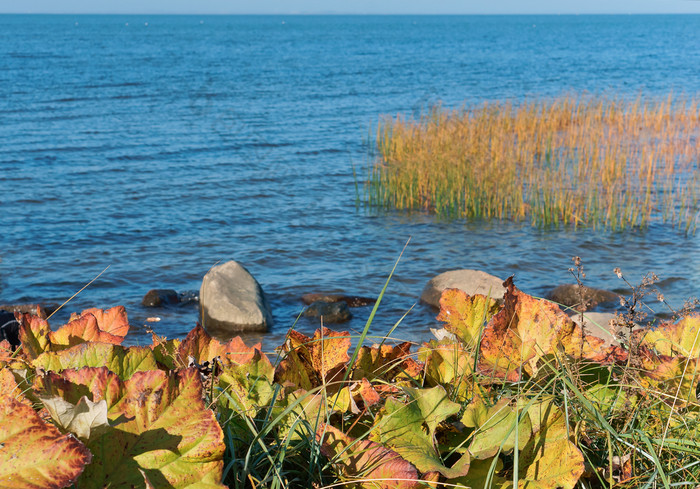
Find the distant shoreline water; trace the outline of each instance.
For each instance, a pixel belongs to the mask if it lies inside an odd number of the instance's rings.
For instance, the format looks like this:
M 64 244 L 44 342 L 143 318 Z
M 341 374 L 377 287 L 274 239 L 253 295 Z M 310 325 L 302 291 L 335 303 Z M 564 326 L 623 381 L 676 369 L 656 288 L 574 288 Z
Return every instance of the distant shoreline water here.
M 373 333 L 383 334 L 416 302 L 427 279 L 449 269 L 474 267 L 504 278 L 514 273 L 516 286 L 537 295 L 570 279 L 571 256 L 582 256 L 590 285 L 610 289 L 622 286 L 611 269 L 619 266 L 633 281 L 652 270 L 665 280 L 662 291 L 675 306 L 696 293 L 700 273 L 697 237 L 685 237 L 662 225 L 625 233 L 540 229 L 512 222 L 447 222 L 424 214 L 374 213 L 356 207 L 354 172 L 370 164 L 370 135 L 381 115 L 416 115 L 437 102 L 448 108 L 483 101 L 586 92 L 655 96 L 700 92 L 695 71 L 700 62 L 700 18 L 696 15 L 576 16 L 286 16 L 284 25 L 277 16 L 80 16 L 77 26 L 71 15 L 0 15 L 0 82 L 4 88 L 0 104 L 0 180 L 3 184 L 2 209 L 3 246 L 0 250 L 0 299 L 4 302 L 63 302 L 107 266 L 109 271 L 66 306 L 66 312 L 125 304 L 132 324 L 133 342 L 146 342 L 145 319 L 155 313 L 140 306 L 141 297 L 151 288 L 198 290 L 203 274 L 217 262 L 235 259 L 251 270 L 269 296 L 276 326 L 265 343 L 277 344 L 303 306 L 300 298 L 306 292 L 337 292 L 370 297 L 378 295 L 407 238 L 413 237 L 373 324 Z M 196 308 L 168 308 L 156 313 L 163 319 L 151 327 L 167 337 L 183 336 L 197 321 Z M 435 323 L 433 310 L 418 304 L 394 335 L 420 339 Z M 342 327 L 361 331 L 367 310 Z M 308 333 L 319 324 L 304 318 L 296 326 Z

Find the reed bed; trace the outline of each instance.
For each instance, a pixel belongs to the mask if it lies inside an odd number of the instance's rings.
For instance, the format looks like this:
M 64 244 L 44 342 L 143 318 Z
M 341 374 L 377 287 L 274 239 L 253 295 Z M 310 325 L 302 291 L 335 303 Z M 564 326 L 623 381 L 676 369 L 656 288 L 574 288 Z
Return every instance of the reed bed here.
M 376 129 L 377 159 L 370 165 L 366 199 L 370 206 L 432 212 L 444 217 L 470 219 L 528 220 L 535 226 L 567 225 L 620 230 L 632 227 L 645 227 L 655 221 L 670 223 L 689 233 L 695 232 L 698 216 L 700 107 L 697 100 L 668 97 L 663 100 L 629 100 L 592 96 L 563 96 L 551 99 L 529 99 L 521 103 L 493 102 L 457 110 L 436 107 L 416 120 L 400 116 L 383 118 Z

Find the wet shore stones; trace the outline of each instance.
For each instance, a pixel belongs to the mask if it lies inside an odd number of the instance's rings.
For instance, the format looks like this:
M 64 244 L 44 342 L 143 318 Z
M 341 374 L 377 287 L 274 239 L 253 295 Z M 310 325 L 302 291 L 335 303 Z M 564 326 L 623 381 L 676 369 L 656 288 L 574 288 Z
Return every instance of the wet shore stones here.
M 609 291 L 576 284 L 567 284 L 558 286 L 547 295 L 547 299 L 565 306 L 584 311 L 589 310 L 596 307 L 600 304 L 611 304 L 619 301 L 619 295 Z
M 426 285 L 423 290 L 420 297 L 422 301 L 436 308 L 440 307 L 439 300 L 444 289 L 451 288 L 461 289 L 469 295 L 481 294 L 496 299 L 502 299 L 506 289 L 503 285 L 503 280 L 480 270 L 464 269 L 444 272 L 431 279 Z
M 324 324 L 341 323 L 350 320 L 352 316 L 348 304 L 343 301 L 334 302 L 320 301 L 315 301 L 306 308 L 303 313 L 304 316 L 309 317 L 321 318 Z
M 151 289 L 146 293 L 141 302 L 144 307 L 160 307 L 168 305 L 179 304 L 179 297 L 177 291 L 170 289 Z
M 225 336 L 240 332 L 266 332 L 272 325 L 273 321 L 270 309 L 261 286 L 245 267 L 235 261 L 230 261 L 211 268 L 203 278 L 200 290 L 200 317 L 202 325 L 209 333 L 215 336 Z
M 20 345 L 19 337 L 19 324 L 16 320 L 13 312 L 2 309 L 0 309 L 0 341 L 7 340 L 14 349 Z
M 316 302 L 335 303 L 340 302 L 344 302 L 350 307 L 361 307 L 369 305 L 373 305 L 376 301 L 376 299 L 356 296 L 351 296 L 340 294 L 312 293 L 302 295 L 302 300 L 305 304 L 310 305 Z

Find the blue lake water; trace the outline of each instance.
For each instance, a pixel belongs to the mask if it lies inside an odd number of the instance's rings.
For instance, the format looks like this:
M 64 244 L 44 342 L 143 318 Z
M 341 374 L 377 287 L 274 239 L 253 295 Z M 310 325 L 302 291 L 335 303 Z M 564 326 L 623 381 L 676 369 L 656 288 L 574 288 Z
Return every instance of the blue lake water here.
M 611 269 L 619 266 L 634 283 L 650 270 L 660 275 L 662 291 L 675 307 L 696 294 L 700 276 L 698 236 L 687 237 L 665 225 L 625 233 L 534 229 L 524 224 L 444 222 L 430 216 L 371 212 L 357 207 L 354 168 L 362 178 L 370 160 L 371 132 L 382 114 L 416 114 L 436 103 L 451 107 L 483 101 L 586 92 L 631 97 L 665 97 L 670 91 L 691 96 L 700 93 L 700 16 L 288 16 L 0 16 L 0 240 L 0 301 L 5 302 L 63 302 L 109 265 L 107 272 L 68 304 L 52 324 L 61 323 L 70 311 L 125 304 L 133 329 L 129 343 L 148 342 L 143 326 L 148 315 L 163 318 L 151 327 L 167 337 L 183 336 L 198 320 L 195 306 L 150 310 L 140 307 L 141 297 L 152 287 L 197 290 L 206 271 L 218 262 L 236 258 L 260 281 L 272 305 L 275 324 L 264 344 L 275 347 L 302 308 L 301 294 L 324 291 L 376 297 L 409 236 L 410 242 L 373 325 L 373 333 L 384 333 L 416 302 L 426 281 L 444 270 L 476 267 L 504 278 L 515 273 L 517 286 L 536 295 L 570 281 L 571 256 L 582 256 L 590 285 L 614 289 L 622 285 Z M 434 311 L 419 303 L 398 328 L 396 336 L 420 341 L 435 324 Z M 361 307 L 343 328 L 361 331 L 370 309 Z M 318 327 L 318 322 L 302 318 L 296 326 L 306 333 Z

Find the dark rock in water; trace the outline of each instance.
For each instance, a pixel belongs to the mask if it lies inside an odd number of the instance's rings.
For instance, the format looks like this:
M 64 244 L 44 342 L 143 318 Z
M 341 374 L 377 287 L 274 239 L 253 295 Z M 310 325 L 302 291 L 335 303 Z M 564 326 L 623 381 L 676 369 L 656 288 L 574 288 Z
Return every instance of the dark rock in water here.
M 322 318 L 324 324 L 341 323 L 349 320 L 352 316 L 350 312 L 348 304 L 344 301 L 334 302 L 316 301 L 308 306 L 302 315 L 309 317 L 318 317 Z
M 179 297 L 177 291 L 170 289 L 152 289 L 146 293 L 141 302 L 144 307 L 160 307 L 168 305 L 179 304 Z
M 6 310 L 0 309 L 0 341 L 7 340 L 14 349 L 20 345 L 19 336 L 19 324 L 13 313 Z
M 302 300 L 305 304 L 309 305 L 315 302 L 323 302 L 330 303 L 345 302 L 350 307 L 361 307 L 374 304 L 377 299 L 355 296 L 349 296 L 341 294 L 310 293 L 302 295 Z
M 482 271 L 466 269 L 445 272 L 433 278 L 427 283 L 422 292 L 420 297 L 423 302 L 427 303 L 436 308 L 440 307 L 439 301 L 443 291 L 449 288 L 454 288 L 462 290 L 471 296 L 476 294 L 480 294 L 486 296 L 499 300 L 503 298 L 505 291 L 503 284 L 503 280 L 499 278 Z
M 262 288 L 252 275 L 241 265 L 235 261 L 230 261 L 214 267 L 204 276 L 200 290 L 200 313 L 202 325 L 211 335 L 224 337 L 237 332 L 265 332 L 272 324 L 272 315 Z
M 0 310 L 4 310 L 14 314 L 16 312 L 33 314 L 45 319 L 56 311 L 60 306 L 57 304 L 38 304 L 6 304 L 0 305 Z
M 580 310 L 589 310 L 601 304 L 619 302 L 619 295 L 610 291 L 583 286 L 579 291 L 579 284 L 566 284 L 558 286 L 547 295 L 547 299 L 560 304 Z

